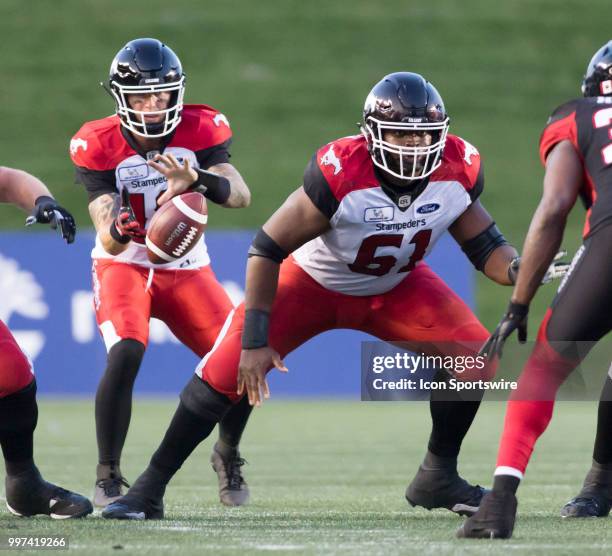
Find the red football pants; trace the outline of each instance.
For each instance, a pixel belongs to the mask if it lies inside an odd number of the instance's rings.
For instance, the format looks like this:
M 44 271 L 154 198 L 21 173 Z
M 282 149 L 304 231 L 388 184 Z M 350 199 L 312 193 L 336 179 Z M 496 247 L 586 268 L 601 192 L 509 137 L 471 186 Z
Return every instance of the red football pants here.
M 97 322 L 108 350 L 121 339 L 134 339 L 146 345 L 148 340 L 150 318 L 154 317 L 164 321 L 179 340 L 201 357 L 210 350 L 221 328 L 233 306 L 227 294 L 216 278 L 210 266 L 192 270 L 150 269 L 140 266 L 104 260 L 93 260 L 94 302 Z
M 26 387 L 33 380 L 34 376 L 29 361 L 18 345 L 15 339 L 6 325 L 0 320 L 0 398 L 5 397 L 18 391 Z
M 331 291 L 321 286 L 289 258 L 281 266 L 278 288 L 270 318 L 269 343 L 283 357 L 314 336 L 327 330 L 345 328 L 363 331 L 384 340 L 405 343 L 405 347 L 431 355 L 447 355 L 472 354 L 488 337 L 488 333 L 466 304 L 424 263 L 419 264 L 397 287 L 383 294 L 368 296 L 353 296 Z M 243 303 L 228 318 L 213 348 L 196 369 L 196 373 L 218 391 L 237 402 L 237 373 L 241 350 L 241 340 L 244 317 Z M 461 346 L 459 342 L 464 342 L 472 347 Z
M 608 225 L 586 240 L 574 259 L 571 269 L 547 312 L 539 330 L 536 343 L 520 377 L 517 388 L 512 394 L 508 404 L 498 456 L 496 474 L 508 474 L 521 477 L 527 466 L 536 442 L 546 429 L 552 417 L 555 399 L 558 389 L 586 355 L 592 346 L 612 330 L 612 264 L 612 225 Z

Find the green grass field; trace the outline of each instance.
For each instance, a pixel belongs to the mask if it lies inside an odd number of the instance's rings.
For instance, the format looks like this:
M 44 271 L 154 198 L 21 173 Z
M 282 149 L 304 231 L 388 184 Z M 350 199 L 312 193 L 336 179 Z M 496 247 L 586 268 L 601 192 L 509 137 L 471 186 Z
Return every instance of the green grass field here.
M 45 518 L 15 519 L 5 511 L 0 512 L 0 533 L 28 535 L 68 534 L 72 552 L 87 554 L 387 554 L 603 554 L 612 552 L 612 527 L 609 520 L 563 521 L 557 516 L 561 505 L 576 492 L 589 465 L 596 409 L 592 403 L 560 403 L 551 426 L 539 445 L 519 495 L 520 518 L 512 541 L 466 541 L 453 538 L 461 519 L 443 510 L 429 512 L 409 507 L 402 496 L 424 453 L 429 427 L 428 404 L 272 401 L 253 415 L 242 450 L 249 463 L 244 470 L 252 491 L 252 504 L 246 508 L 226 509 L 217 502 L 216 478 L 208 463 L 212 438 L 199 448 L 171 483 L 166 498 L 166 520 L 151 522 L 109 522 L 96 517 L 70 522 L 57 522 Z M 96 462 L 92 402 L 43 401 L 36 439 L 36 457 L 46 477 L 90 495 Z M 489 486 L 503 415 L 503 403 L 485 403 L 464 445 L 460 469 L 465 478 Z M 158 442 L 175 407 L 172 401 L 138 401 L 124 456 L 124 471 L 131 480 L 141 471 Z

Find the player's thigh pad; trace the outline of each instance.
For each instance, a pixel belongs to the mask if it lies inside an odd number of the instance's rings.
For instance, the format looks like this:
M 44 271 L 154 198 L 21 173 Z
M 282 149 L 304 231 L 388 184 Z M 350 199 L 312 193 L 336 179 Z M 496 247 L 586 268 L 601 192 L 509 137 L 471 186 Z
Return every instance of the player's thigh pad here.
M 542 324 L 539 338 L 547 340 L 555 350 L 569 357 L 583 358 L 591 346 L 609 332 L 612 328 L 612 225 L 608 225 L 586 240 L 575 256 L 567 275 L 561 284 L 549 310 L 547 317 Z
M 16 341 L 6 325 L 0 320 L 0 398 L 7 396 L 25 388 L 33 379 L 33 372 L 29 361 L 18 345 Z
M 346 296 L 329 291 L 319 285 L 294 263 L 290 258 L 282 263 L 277 292 L 271 313 L 269 335 L 269 344 L 283 357 L 303 343 L 317 334 L 336 327 L 339 299 Z M 244 304 L 241 304 L 227 319 L 212 349 L 197 367 L 196 372 L 216 390 L 235 400 L 239 399 L 236 394 L 238 369 L 241 351 L 241 340 L 244 321 Z
M 93 261 L 93 273 L 94 305 L 97 322 L 105 343 L 107 351 L 121 339 L 133 339 L 147 345 L 151 302 L 150 291 L 150 269 L 129 264 L 112 262 L 98 259 Z
M 228 295 L 217 279 L 209 265 L 196 270 L 170 270 L 156 271 L 152 287 L 152 316 L 163 320 L 178 339 L 201 358 L 210 351 L 226 320 L 233 306 Z

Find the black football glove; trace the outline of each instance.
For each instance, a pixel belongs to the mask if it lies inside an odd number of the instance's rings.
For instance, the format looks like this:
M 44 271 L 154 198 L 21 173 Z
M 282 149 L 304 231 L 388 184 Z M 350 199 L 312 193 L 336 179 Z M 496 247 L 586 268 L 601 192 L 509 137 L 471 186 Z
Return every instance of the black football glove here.
M 57 229 L 65 241 L 69 244 L 75 241 L 76 229 L 76 225 L 73 216 L 65 209 L 58 204 L 52 197 L 46 196 L 41 196 L 36 199 L 34 208 L 31 214 L 26 218 L 26 227 L 36 223 L 50 224 L 53 229 Z
M 527 339 L 527 319 L 529 306 L 517 303 L 510 302 L 507 311 L 493 333 L 481 349 L 478 355 L 486 357 L 490 359 L 496 355 L 501 358 L 504 343 L 509 336 L 517 329 L 519 343 L 525 343 Z
M 140 238 L 141 239 L 145 237 L 146 233 L 141 227 L 134 213 L 130 203 L 128 190 L 124 188 L 121 192 L 121 205 L 117 216 L 111 225 L 110 233 L 113 238 L 120 243 L 126 244 L 132 239 Z

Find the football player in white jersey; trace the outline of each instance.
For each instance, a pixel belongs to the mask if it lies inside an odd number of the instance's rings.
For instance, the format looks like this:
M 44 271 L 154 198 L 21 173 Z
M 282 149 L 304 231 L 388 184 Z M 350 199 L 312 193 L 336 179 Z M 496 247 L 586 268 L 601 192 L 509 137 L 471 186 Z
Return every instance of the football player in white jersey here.
M 163 320 L 180 340 L 200 357 L 209 351 L 233 305 L 213 273 L 203 237 L 187 255 L 174 262 L 156 266 L 148 261 L 144 239 L 146 228 L 157 207 L 188 188 L 202 192 L 208 200 L 229 208 L 247 207 L 250 202 L 250 192 L 239 173 L 229 161 L 229 147 L 232 137 L 227 117 L 209 106 L 183 104 L 185 80 L 180 60 L 170 48 L 156 39 L 130 40 L 113 59 L 106 88 L 116 102 L 116 115 L 85 123 L 72 139 L 70 149 L 78 180 L 89 193 L 89 211 L 97 232 L 96 243 L 92 252 L 94 297 L 97 321 L 107 349 L 107 365 L 96 394 L 96 425 L 99 456 L 94 502 L 95 506 L 104 506 L 121 495 L 121 487 L 127 484 L 120 471 L 120 457 L 130 422 L 133 385 L 147 344 L 150 316 Z M 230 411 L 220 427 L 220 438 L 210 459 L 218 474 L 221 500 L 225 505 L 241 505 L 248 500 L 248 489 L 240 471 L 243 461 L 238 450 L 238 442 L 251 410 L 246 401 Z
M 19 516 L 47 515 L 56 519 L 84 517 L 93 511 L 91 503 L 87 498 L 45 481 L 34 462 L 33 451 L 33 437 L 38 417 L 38 408 L 36 400 L 36 381 L 31 364 L 6 325 L 0 320 L 0 446 L 2 450 L 6 469 L 5 486 L 6 505 L 10 512 Z M 72 215 L 57 203 L 45 185 L 38 179 L 24 171 L 0 166 L 0 203 L 10 203 L 31 213 L 25 224 L 46 223 L 57 229 L 68 244 L 74 242 L 76 227 Z
M 253 242 L 247 269 L 246 302 L 230 315 L 212 351 L 204 358 L 181 395 L 181 400 L 169 429 L 146 470 L 123 498 L 108 506 L 102 516 L 127 520 L 163 517 L 163 496 L 167 483 L 196 446 L 208 436 L 229 406 L 247 397 L 254 406 L 270 395 L 265 377 L 270 368 L 286 369 L 281 358 L 317 334 L 333 328 L 354 328 L 388 341 L 402 341 L 415 351 L 430 354 L 475 354 L 489 335 L 469 308 L 422 260 L 447 229 L 479 270 L 501 285 L 511 285 L 515 276 L 516 250 L 508 244 L 478 199 L 483 187 L 483 174 L 478 150 L 459 137 L 448 135 L 449 119 L 437 89 L 418 74 L 404 72 L 387 75 L 372 90 L 365 103 L 362 134 L 334 140 L 317 151 L 307 167 L 303 183 L 270 218 Z M 480 398 L 469 401 L 448 390 L 443 397 L 434 389 L 431 400 L 433 427 L 426 456 L 405 496 L 411 504 L 428 508 L 443 507 L 466 516 L 475 512 L 483 495 L 482 487 L 469 485 L 457 472 L 457 458 L 462 441 L 478 409 Z

